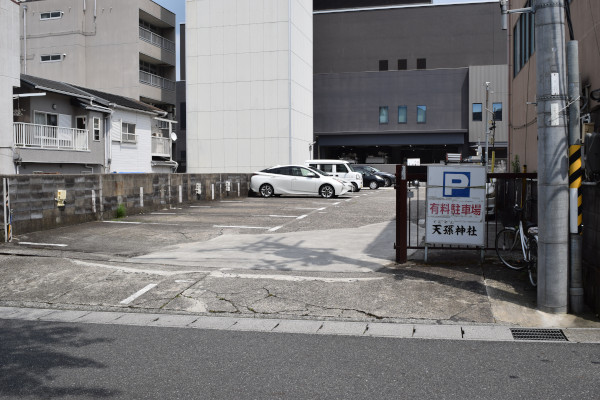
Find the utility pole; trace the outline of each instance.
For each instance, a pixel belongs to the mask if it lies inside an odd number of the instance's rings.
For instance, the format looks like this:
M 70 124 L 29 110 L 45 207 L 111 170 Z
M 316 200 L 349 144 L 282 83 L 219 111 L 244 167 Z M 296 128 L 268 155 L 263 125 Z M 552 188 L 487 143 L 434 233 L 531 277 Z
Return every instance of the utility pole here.
M 537 305 L 541 311 L 553 313 L 566 313 L 568 304 L 568 275 L 569 253 L 568 219 L 569 201 L 567 137 L 568 138 L 566 111 L 567 105 L 567 87 L 565 45 L 564 0 L 533 0 L 533 9 L 535 13 L 535 44 L 537 72 L 538 166 L 538 201 L 539 229 Z
M 488 170 L 489 154 L 489 136 L 490 134 L 488 120 L 489 100 L 490 82 L 485 82 L 486 89 L 485 108 L 482 114 L 485 119 L 486 123 L 485 124 L 486 130 L 485 134 L 486 136 L 485 159 L 484 165 L 486 165 L 486 171 Z

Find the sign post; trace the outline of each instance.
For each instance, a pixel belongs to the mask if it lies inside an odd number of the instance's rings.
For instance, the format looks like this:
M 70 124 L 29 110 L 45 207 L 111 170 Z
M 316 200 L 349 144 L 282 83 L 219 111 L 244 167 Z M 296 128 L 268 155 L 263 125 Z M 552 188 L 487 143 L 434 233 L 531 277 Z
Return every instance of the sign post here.
M 485 248 L 485 221 L 486 171 L 485 166 L 444 166 L 430 165 L 428 171 L 425 247 L 425 261 L 427 261 L 427 249 L 430 244 L 451 245 L 463 245 Z

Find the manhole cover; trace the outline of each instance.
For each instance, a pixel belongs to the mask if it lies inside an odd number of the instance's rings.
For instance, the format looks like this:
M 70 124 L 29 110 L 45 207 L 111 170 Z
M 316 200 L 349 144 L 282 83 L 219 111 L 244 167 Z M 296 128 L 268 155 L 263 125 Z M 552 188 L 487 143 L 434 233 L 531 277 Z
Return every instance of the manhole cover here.
M 515 328 L 510 328 L 514 340 L 520 340 L 543 341 L 568 341 L 562 330 L 558 329 L 537 329 Z

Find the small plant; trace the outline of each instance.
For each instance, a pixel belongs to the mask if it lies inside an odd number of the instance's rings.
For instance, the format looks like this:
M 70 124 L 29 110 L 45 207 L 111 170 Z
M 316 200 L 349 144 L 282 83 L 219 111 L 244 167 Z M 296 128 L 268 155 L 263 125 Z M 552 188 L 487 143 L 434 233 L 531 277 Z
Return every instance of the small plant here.
M 121 218 L 125 217 L 126 213 L 126 209 L 124 205 L 125 204 L 119 204 L 116 211 L 116 216 L 117 218 Z
M 520 160 L 518 154 L 515 154 L 514 159 L 511 163 L 512 167 L 513 173 L 521 173 L 521 169 Z

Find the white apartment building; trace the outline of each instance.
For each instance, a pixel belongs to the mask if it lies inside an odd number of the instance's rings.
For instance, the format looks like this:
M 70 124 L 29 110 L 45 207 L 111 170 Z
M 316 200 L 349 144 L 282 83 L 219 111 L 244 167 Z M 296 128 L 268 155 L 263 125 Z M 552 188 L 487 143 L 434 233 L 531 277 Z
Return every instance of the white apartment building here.
M 176 57 L 175 36 L 175 14 L 149 0 L 39 0 L 21 2 L 21 73 L 108 92 L 142 101 L 172 113 L 175 102 Z
M 313 135 L 313 0 L 186 0 L 186 50 L 187 126 L 187 172 L 194 173 L 229 172 L 250 172 L 277 164 L 300 163 L 310 158 Z
M 13 104 L 12 94 L 14 87 L 20 86 L 19 59 L 19 8 L 15 1 L 9 0 L 0 0 L 0 52 L 2 61 L 0 63 L 0 174 L 15 174 L 15 168 L 13 160 L 12 138 Z

